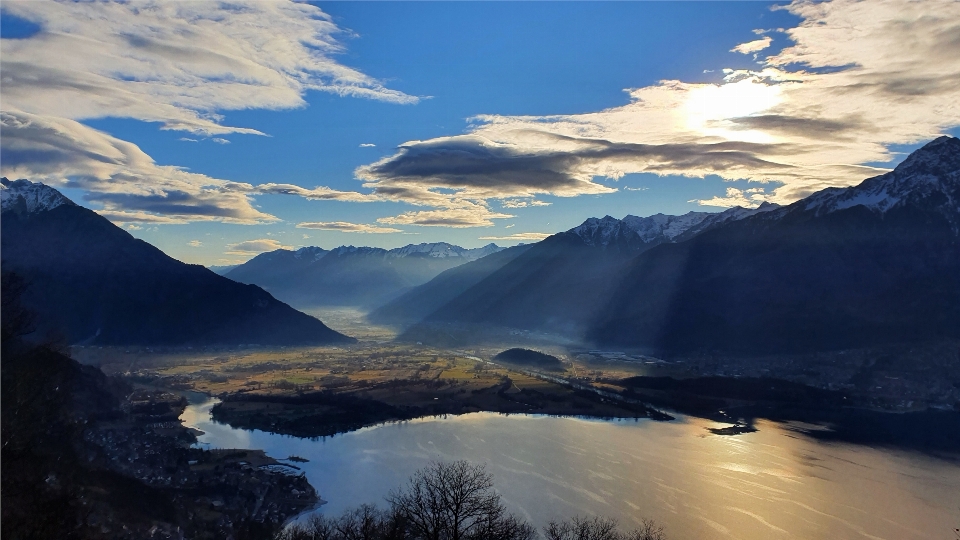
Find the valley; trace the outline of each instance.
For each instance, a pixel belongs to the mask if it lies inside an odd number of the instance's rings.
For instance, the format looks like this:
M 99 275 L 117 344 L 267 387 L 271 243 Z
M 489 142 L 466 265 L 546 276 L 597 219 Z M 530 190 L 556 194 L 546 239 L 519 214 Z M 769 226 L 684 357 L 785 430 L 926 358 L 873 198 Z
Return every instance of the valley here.
M 562 359 L 562 368 L 515 364 L 497 357 L 509 344 L 458 349 L 369 341 L 343 346 L 162 351 L 132 348 L 73 347 L 73 357 L 136 383 L 178 392 L 200 392 L 222 400 L 213 410 L 214 419 L 239 427 L 303 437 L 329 436 L 387 422 L 478 412 L 541 414 L 576 417 L 669 419 L 678 412 L 711 419 L 734 427 L 752 424 L 759 418 L 832 424 L 831 433 L 812 432 L 812 436 L 870 444 L 883 444 L 937 453 L 951 452 L 960 447 L 959 362 L 950 359 L 958 344 L 950 342 L 924 348 L 855 350 L 815 355 L 788 355 L 754 358 L 732 357 L 698 357 L 663 359 L 638 354 L 559 347 L 535 347 Z

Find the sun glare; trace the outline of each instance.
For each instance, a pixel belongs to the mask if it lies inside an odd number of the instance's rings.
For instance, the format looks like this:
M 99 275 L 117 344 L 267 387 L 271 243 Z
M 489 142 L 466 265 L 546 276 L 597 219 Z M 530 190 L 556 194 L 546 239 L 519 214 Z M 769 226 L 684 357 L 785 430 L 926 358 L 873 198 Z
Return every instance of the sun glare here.
M 686 106 L 687 126 L 706 135 L 721 137 L 727 139 L 763 143 L 773 141 L 773 137 L 767 133 L 759 130 L 745 129 L 736 129 L 736 125 L 729 121 L 736 118 L 755 115 L 771 108 L 780 102 L 780 88 L 776 85 L 771 85 L 749 79 L 717 85 L 703 85 L 689 91 Z

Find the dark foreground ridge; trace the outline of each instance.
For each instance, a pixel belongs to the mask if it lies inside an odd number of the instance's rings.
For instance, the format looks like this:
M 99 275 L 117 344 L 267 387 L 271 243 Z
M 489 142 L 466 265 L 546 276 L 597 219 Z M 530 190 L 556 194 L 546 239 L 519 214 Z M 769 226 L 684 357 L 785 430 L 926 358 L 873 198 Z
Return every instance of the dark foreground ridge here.
M 293 467 L 283 466 L 260 451 L 206 450 L 189 447 L 197 439 L 178 420 L 186 401 L 171 393 L 132 388 L 54 351 L 36 348 L 3 354 L 3 474 L 2 521 L 4 538 L 103 538 L 118 539 L 165 538 L 265 538 L 278 528 L 286 519 L 314 505 L 318 499 L 313 487 Z

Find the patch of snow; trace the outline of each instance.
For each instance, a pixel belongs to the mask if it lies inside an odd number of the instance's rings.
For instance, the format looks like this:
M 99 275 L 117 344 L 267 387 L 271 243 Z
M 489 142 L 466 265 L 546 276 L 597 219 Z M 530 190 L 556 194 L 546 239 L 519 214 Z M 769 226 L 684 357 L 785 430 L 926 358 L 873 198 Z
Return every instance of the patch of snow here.
M 48 211 L 63 205 L 76 206 L 73 202 L 55 189 L 39 182 L 35 183 L 28 180 L 17 180 L 12 182 L 4 178 L 0 180 L 0 210 L 5 211 L 19 207 L 30 213 Z
M 736 207 L 717 213 L 691 211 L 679 216 L 667 215 L 660 213 L 646 217 L 628 215 L 619 220 L 608 215 L 603 218 L 589 218 L 583 224 L 568 231 L 580 236 L 589 245 L 608 245 L 621 236 L 636 234 L 644 244 L 667 242 L 675 242 L 678 238 L 691 231 L 695 232 L 717 224 L 738 220 L 759 213 L 778 208 L 775 204 L 766 203 L 755 209 Z

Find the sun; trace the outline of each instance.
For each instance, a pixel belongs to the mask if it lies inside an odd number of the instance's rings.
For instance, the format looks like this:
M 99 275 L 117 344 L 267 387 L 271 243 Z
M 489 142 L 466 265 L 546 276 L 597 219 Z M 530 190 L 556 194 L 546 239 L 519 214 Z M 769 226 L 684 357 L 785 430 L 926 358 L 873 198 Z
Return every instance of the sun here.
M 764 131 L 753 129 L 739 129 L 731 120 L 736 118 L 755 115 L 770 109 L 781 102 L 780 86 L 751 79 L 744 79 L 736 82 L 697 86 L 688 92 L 685 111 L 688 128 L 708 136 L 715 136 L 730 140 L 763 143 L 773 142 L 774 138 Z

